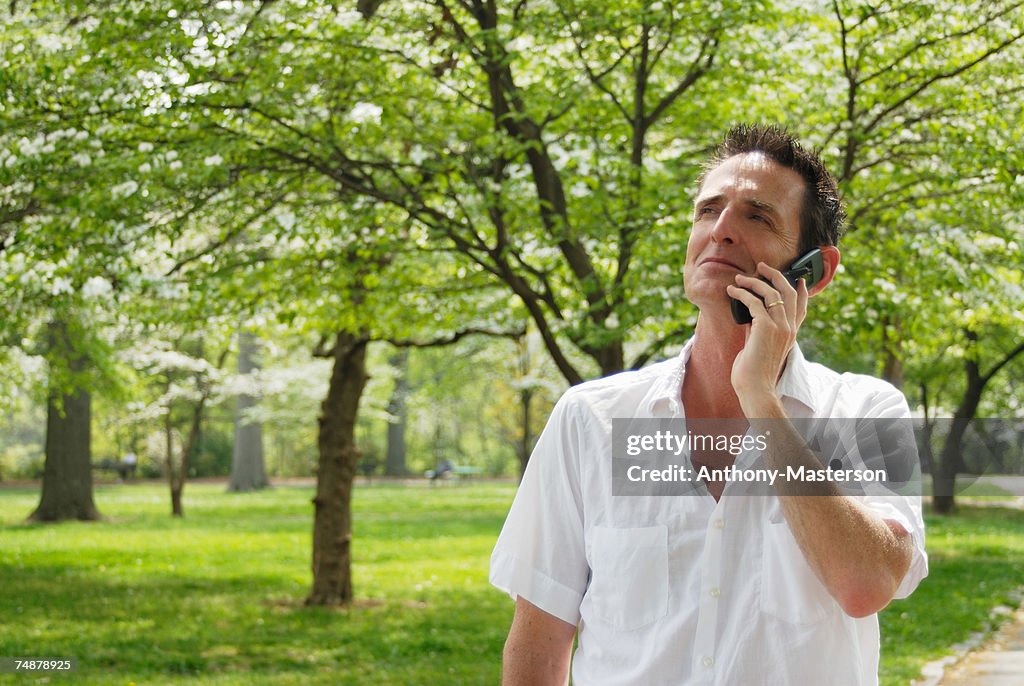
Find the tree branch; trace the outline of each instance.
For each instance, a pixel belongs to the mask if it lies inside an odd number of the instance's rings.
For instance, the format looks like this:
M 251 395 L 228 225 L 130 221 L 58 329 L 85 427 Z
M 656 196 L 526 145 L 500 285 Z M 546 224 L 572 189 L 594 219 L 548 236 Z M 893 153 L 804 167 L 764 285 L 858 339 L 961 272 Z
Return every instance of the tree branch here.
M 951 79 L 964 73 L 993 56 L 1001 52 L 1024 37 L 1024 33 L 1017 33 L 986 51 L 974 59 L 953 69 L 935 74 L 918 85 L 902 96 L 871 119 L 863 129 L 864 133 L 869 133 L 876 127 L 889 115 L 905 105 L 918 95 L 938 82 Z
M 1004 367 L 1008 364 L 1018 355 L 1024 352 L 1024 342 L 1021 342 L 987 373 L 982 376 L 982 383 L 986 384 Z
M 639 369 L 649 362 L 659 351 L 669 344 L 678 341 L 683 340 L 690 335 L 692 331 L 692 327 L 680 327 L 671 331 L 650 344 L 636 356 L 630 364 L 629 368 L 634 370 Z
M 717 55 L 718 40 L 718 32 L 714 31 L 705 37 L 702 42 L 700 52 L 691 64 L 685 76 L 651 111 L 644 119 L 644 129 L 648 128 L 657 121 L 663 112 L 710 70 Z
M 443 337 L 427 340 L 401 339 L 385 339 L 388 343 L 401 348 L 423 348 L 445 346 L 450 345 L 470 335 L 478 335 L 505 338 L 517 338 L 523 336 L 526 330 L 524 326 L 510 331 L 473 327 L 468 327 Z

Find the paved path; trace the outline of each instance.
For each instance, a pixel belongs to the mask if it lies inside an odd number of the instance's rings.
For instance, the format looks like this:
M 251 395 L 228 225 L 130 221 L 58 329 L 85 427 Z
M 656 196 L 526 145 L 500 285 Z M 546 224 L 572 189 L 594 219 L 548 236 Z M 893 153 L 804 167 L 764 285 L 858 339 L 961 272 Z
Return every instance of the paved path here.
M 1024 686 L 1024 607 L 1015 613 L 1014 619 L 1009 622 L 987 643 L 977 650 L 970 653 L 961 661 L 947 668 L 939 686 Z

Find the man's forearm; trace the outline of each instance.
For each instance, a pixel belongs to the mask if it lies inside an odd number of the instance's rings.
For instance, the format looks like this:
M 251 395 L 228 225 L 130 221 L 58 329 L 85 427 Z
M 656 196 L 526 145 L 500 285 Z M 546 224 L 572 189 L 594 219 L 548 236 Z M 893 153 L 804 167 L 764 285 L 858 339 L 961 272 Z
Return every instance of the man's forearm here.
M 831 594 L 848 614 L 856 617 L 867 616 L 885 607 L 892 598 L 909 567 L 912 555 L 911 536 L 900 527 L 883 519 L 855 499 L 844 495 L 830 482 L 802 483 L 794 484 L 780 479 L 776 489 L 785 518 L 805 558 Z M 820 464 L 798 431 L 788 420 L 780 403 L 763 402 L 756 410 L 758 416 L 770 422 L 772 439 L 764 456 L 766 468 L 784 470 L 788 467 L 819 469 Z
M 520 597 L 516 603 L 515 616 L 503 651 L 502 686 L 564 686 L 567 682 L 575 627 L 550 615 Z

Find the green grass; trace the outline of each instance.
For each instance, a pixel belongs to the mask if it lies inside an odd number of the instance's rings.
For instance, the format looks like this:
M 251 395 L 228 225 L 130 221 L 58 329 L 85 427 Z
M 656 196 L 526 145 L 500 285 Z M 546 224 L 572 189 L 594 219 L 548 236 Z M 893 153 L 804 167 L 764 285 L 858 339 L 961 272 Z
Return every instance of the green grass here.
M 95 501 L 108 520 L 100 523 L 24 524 L 38 497 L 37 489 L 1 488 L 0 500 L 0 656 L 76 656 L 79 672 L 69 676 L 46 675 L 49 683 L 102 684 L 288 684 L 495 684 L 499 681 L 501 647 L 512 615 L 511 601 L 486 583 L 488 557 L 514 492 L 512 484 L 476 484 L 462 487 L 374 486 L 355 489 L 355 606 L 338 611 L 301 606 L 310 584 L 311 488 L 282 486 L 255 494 L 226 494 L 222 485 L 190 484 L 186 490 L 186 519 L 171 519 L 166 487 L 156 485 L 98 486 Z M 883 685 L 908 684 L 925 662 L 945 655 L 951 645 L 988 626 L 991 607 L 1016 602 L 1024 561 L 1024 512 L 994 508 L 966 508 L 955 518 L 928 517 L 931 575 L 910 599 L 896 602 L 883 615 Z M 0 683 L 37 683 L 36 677 L 0 675 Z
M 994 507 L 961 507 L 957 515 L 950 517 L 926 516 L 926 525 L 931 572 L 909 599 L 894 602 L 880 617 L 882 634 L 882 686 L 904 685 L 918 675 L 923 664 L 949 654 L 950 645 L 966 641 L 973 633 L 988 631 L 994 628 L 990 613 L 995 606 L 1019 606 L 1021 586 L 1024 581 L 1024 511 Z
M 226 494 L 222 485 L 188 485 L 184 521 L 170 518 L 167 489 L 155 485 L 98 487 L 95 502 L 109 521 L 41 526 L 21 523 L 39 498 L 35 490 L 0 489 L 0 656 L 76 656 L 79 672 L 66 678 L 51 675 L 50 683 L 101 684 L 172 684 L 185 680 L 197 684 L 491 684 L 499 681 L 501 648 L 512 614 L 511 600 L 486 584 L 488 557 L 514 492 L 511 485 L 425 488 L 378 487 L 356 488 L 354 585 L 359 601 L 353 608 L 334 610 L 302 607 L 310 583 L 312 488 L 281 487 L 254 494 Z M 0 680 L 29 683 L 28 676 L 0 676 Z

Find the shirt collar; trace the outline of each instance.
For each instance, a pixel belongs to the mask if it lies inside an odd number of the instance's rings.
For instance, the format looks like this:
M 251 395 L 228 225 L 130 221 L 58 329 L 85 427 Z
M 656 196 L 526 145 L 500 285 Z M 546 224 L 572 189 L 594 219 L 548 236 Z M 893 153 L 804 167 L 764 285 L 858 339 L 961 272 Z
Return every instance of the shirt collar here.
M 661 375 L 655 382 L 647 408 L 653 417 L 675 416 L 681 415 L 681 393 L 685 366 L 689 358 L 694 338 L 691 337 L 668 368 L 668 373 Z
M 657 380 L 650 396 L 648 409 L 653 416 L 661 416 L 681 414 L 681 393 L 685 369 L 695 337 L 691 337 L 683 347 L 666 374 L 661 375 Z M 785 368 L 776 386 L 780 397 L 789 397 L 801 403 L 812 411 L 817 410 L 810 377 L 810 367 L 798 344 L 796 342 L 788 355 Z
M 801 403 L 813 412 L 817 409 L 817 405 L 811 382 L 810 365 L 806 360 L 798 344 L 794 343 L 787 360 L 785 368 L 776 388 L 781 397 L 789 397 Z

